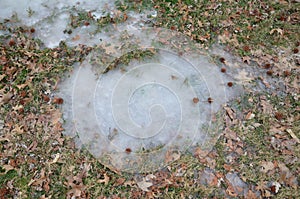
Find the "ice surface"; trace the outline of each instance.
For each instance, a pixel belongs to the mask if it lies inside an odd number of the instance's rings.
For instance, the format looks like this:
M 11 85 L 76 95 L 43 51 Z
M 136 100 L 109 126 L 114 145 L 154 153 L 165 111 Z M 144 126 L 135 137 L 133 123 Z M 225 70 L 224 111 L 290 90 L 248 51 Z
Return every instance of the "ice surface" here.
M 21 25 L 30 26 L 34 27 L 36 31 L 36 37 L 40 38 L 46 46 L 50 48 L 57 47 L 61 41 L 66 41 L 75 45 L 81 42 L 88 41 L 84 39 L 82 40 L 78 39 L 74 40 L 74 37 L 79 38 L 85 38 L 86 31 L 83 30 L 87 27 L 78 28 L 73 34 L 69 35 L 63 32 L 67 29 L 70 22 L 70 18 L 71 14 L 77 15 L 76 14 L 81 11 L 90 11 L 93 13 L 97 13 L 98 18 L 105 15 L 105 11 L 108 12 L 114 7 L 114 1 L 104 0 L 89 0 L 67 1 L 53 0 L 49 1 L 45 0 L 24 0 L 20 1 L 4 0 L 0 0 L 0 22 L 5 19 L 14 18 L 18 22 L 17 25 Z M 90 27 L 86 29 L 91 29 Z M 100 41 L 98 39 L 97 43 Z
M 191 49 L 186 37 L 165 29 L 126 28 L 128 24 L 122 24 L 113 30 L 119 30 L 112 35 L 110 31 L 98 35 L 102 38 L 106 38 L 107 43 L 111 43 L 108 48 L 106 44 L 99 44 L 97 49 L 75 70 L 73 76 L 60 86 L 64 88 L 72 87 L 72 94 L 65 95 L 70 97 L 71 104 L 65 104 L 64 109 L 69 110 L 72 106 L 73 121 L 82 143 L 88 146 L 89 150 L 105 164 L 111 165 L 117 169 L 134 172 L 148 171 L 165 165 L 170 154 L 183 152 L 187 150 L 192 151 L 198 147 L 208 152 L 214 144 L 222 129 L 223 119 L 219 116 L 222 106 L 229 100 L 238 95 L 240 90 L 239 85 L 232 88 L 227 87 L 226 82 L 233 81 L 231 77 L 221 73 L 218 66 L 211 62 L 209 55 L 198 51 L 189 50 L 179 55 L 178 50 Z M 149 57 L 142 59 L 134 59 L 127 64 L 121 64 L 103 74 L 104 69 L 110 64 L 110 60 L 118 60 L 121 55 L 128 54 L 139 49 L 156 49 L 155 53 Z M 179 49 L 173 48 L 174 42 L 187 43 Z M 159 45 L 159 40 L 173 34 L 165 44 Z M 109 54 L 108 63 L 102 60 L 106 55 L 100 49 Z M 209 97 L 213 98 L 213 103 L 208 102 Z M 135 42 L 137 46 L 133 47 L 129 45 Z M 125 151 L 130 147 L 131 153 Z M 118 39 L 123 37 L 125 33 L 126 39 Z
M 39 22 L 48 17 L 56 14 L 66 10 L 70 10 L 71 8 L 75 8 L 84 10 L 88 11 L 93 10 L 97 10 L 101 11 L 105 8 L 113 5 L 115 1 L 101 0 L 80 0 L 72 1 L 50 0 L 52 1 L 44 0 L 24 0 L 20 1 L 6 0 L 1 0 L 0 5 L 0 20 L 12 17 L 15 14 L 18 18 L 24 25 L 31 26 Z

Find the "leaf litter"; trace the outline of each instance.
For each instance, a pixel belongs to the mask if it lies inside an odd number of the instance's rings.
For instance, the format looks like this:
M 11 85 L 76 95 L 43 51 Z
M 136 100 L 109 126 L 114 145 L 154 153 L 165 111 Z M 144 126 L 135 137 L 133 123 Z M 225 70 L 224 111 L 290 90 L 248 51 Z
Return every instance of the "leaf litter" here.
M 104 167 L 85 151 L 78 152 L 71 139 L 61 135 L 62 129 L 58 104 L 45 100 L 43 94 L 52 99 L 51 93 L 54 89 L 58 72 L 63 76 L 64 66 L 71 66 L 73 62 L 80 61 L 80 55 L 86 54 L 89 49 L 83 46 L 71 50 L 64 45 L 53 49 L 42 48 L 24 29 L 7 30 L 1 23 L 1 29 L 19 37 L 9 38 L 1 37 L 1 99 L 6 95 L 5 101 L 1 100 L 1 120 L 3 124 L 1 131 L 1 186 L 0 197 L 37 198 L 59 198 L 62 194 L 64 198 L 120 198 L 124 197 L 139 198 L 163 197 L 178 198 L 188 197 L 193 198 L 205 197 L 210 198 L 216 197 L 277 198 L 298 197 L 299 181 L 297 177 L 299 170 L 299 92 L 299 55 L 295 49 L 300 47 L 293 42 L 299 42 L 299 26 L 295 25 L 299 17 L 298 1 L 294 1 L 234 3 L 226 8 L 226 1 L 214 1 L 208 5 L 202 2 L 197 5 L 189 5 L 183 1 L 176 3 L 155 0 L 152 5 L 158 10 L 157 24 L 180 30 L 202 43 L 204 47 L 213 41 L 217 34 L 228 52 L 239 55 L 251 68 L 255 68 L 251 63 L 255 63 L 261 68 L 259 73 L 245 74 L 241 77 L 253 79 L 249 82 L 258 86 L 249 90 L 249 94 L 227 105 L 226 128 L 213 150 L 207 156 L 196 159 L 202 151 L 189 155 L 182 155 L 178 161 L 153 174 L 156 178 L 145 180 L 148 191 L 143 191 L 137 184 L 136 180 L 126 173 L 117 174 Z M 135 4 L 129 2 L 119 5 L 124 8 L 141 9 L 143 2 L 138 0 Z M 264 64 L 272 64 L 272 76 L 267 76 Z M 46 58 L 42 65 L 29 65 L 30 62 L 34 63 L 40 58 Z M 275 116 L 276 111 L 285 115 L 279 121 Z M 261 27 L 271 21 L 275 28 L 267 26 L 266 30 Z M 110 177 L 102 183 L 94 184 L 97 180 L 105 179 L 105 175 Z M 250 23 L 240 23 L 240 16 Z M 265 35 L 270 41 L 260 39 L 260 35 Z M 91 163 L 90 170 L 85 170 L 86 163 Z M 37 53 L 32 55 L 23 53 L 26 51 Z M 289 11 L 290 16 L 286 16 L 283 10 Z M 259 35 L 256 30 L 267 31 Z M 242 47 L 246 45 L 250 46 L 250 51 Z M 234 71 L 235 67 L 225 66 Z M 283 41 L 292 48 L 285 47 Z M 247 116 L 250 111 L 254 116 Z M 204 171 L 209 174 L 202 176 Z M 146 179 L 147 173 L 141 179 Z M 13 57 L 20 57 L 16 61 Z

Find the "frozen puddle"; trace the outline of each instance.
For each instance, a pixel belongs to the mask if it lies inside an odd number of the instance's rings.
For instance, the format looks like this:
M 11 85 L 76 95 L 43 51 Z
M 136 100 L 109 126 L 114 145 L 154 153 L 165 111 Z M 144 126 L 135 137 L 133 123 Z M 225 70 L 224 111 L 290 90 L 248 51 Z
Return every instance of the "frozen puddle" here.
M 61 85 L 61 92 L 68 103 L 63 106 L 67 122 L 72 115 L 73 121 L 67 129 L 75 129 L 80 141 L 88 150 L 104 164 L 119 170 L 134 172 L 144 172 L 161 167 L 179 158 L 181 154 L 187 151 L 193 152 L 200 149 L 204 154 L 210 151 L 223 128 L 222 107 L 228 100 L 236 96 L 241 91 L 240 86 L 228 87 L 227 82 L 232 81 L 231 77 L 220 72 L 220 67 L 212 63 L 210 56 L 199 51 L 196 44 L 192 43 L 189 39 L 178 33 L 167 30 L 150 28 L 131 29 L 122 25 L 113 31 L 109 31 L 101 36 L 107 38 L 107 43 L 99 44 L 96 48 L 80 66 L 75 66 L 73 75 Z
M 35 36 L 43 41 L 46 47 L 57 47 L 62 40 L 71 47 L 83 44 L 94 47 L 94 51 L 88 56 L 84 62 L 75 64 L 73 72 L 59 86 L 59 95 L 65 99 L 62 109 L 65 122 L 65 134 L 77 138 L 77 146 L 86 148 L 105 165 L 114 169 L 131 172 L 146 172 L 160 168 L 179 158 L 181 154 L 186 152 L 206 154 L 213 147 L 223 128 L 222 106 L 242 92 L 241 86 L 229 74 L 220 72 L 221 65 L 216 65 L 214 56 L 200 50 L 200 46 L 178 32 L 155 28 L 147 27 L 148 15 L 156 17 L 156 13 L 152 11 L 143 14 L 128 13 L 128 20 L 113 26 L 107 25 L 99 31 L 96 23 L 84 26 L 73 28 L 71 33 L 66 34 L 66 30 L 70 29 L 70 15 L 75 16 L 83 12 L 91 12 L 95 20 L 109 13 L 114 15 L 107 1 L 77 1 L 77 3 L 64 3 L 56 1 L 22 1 L 22 5 L 14 2 L 3 0 L 0 4 L 0 20 L 11 17 L 17 19 L 16 24 L 35 27 Z M 228 61 L 226 66 L 234 68 L 237 63 Z M 227 82 L 234 82 L 232 87 L 227 86 Z M 223 51 L 216 53 L 222 56 Z M 246 77 L 244 73 L 238 77 Z M 94 8 L 95 3 L 98 7 Z

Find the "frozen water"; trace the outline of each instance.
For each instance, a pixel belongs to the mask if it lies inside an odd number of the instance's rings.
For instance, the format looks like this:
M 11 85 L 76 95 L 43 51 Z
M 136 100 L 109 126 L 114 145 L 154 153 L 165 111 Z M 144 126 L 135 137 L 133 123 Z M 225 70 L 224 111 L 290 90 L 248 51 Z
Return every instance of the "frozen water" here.
M 52 1 L 44 0 L 25 0 L 19 1 L 5 0 L 1 0 L 0 5 L 0 20 L 5 19 L 9 19 L 15 14 L 22 24 L 29 26 L 31 26 L 41 21 L 46 18 L 54 15 L 66 10 L 70 10 L 71 8 L 75 8 L 85 10 L 85 11 L 98 10 L 98 12 L 102 11 L 105 8 L 110 6 L 114 4 L 114 1 L 102 0 L 82 0 L 70 1 L 50 0 Z
M 65 101 L 73 103 L 64 105 L 65 110 L 72 108 L 73 122 L 81 142 L 87 146 L 89 150 L 105 164 L 126 171 L 147 171 L 164 165 L 177 154 L 188 150 L 193 151 L 197 146 L 208 153 L 222 129 L 223 121 L 219 114 L 222 106 L 229 100 L 235 97 L 241 90 L 238 84 L 232 88 L 226 87 L 226 82 L 233 81 L 231 77 L 221 73 L 218 66 L 210 61 L 210 56 L 197 50 L 191 50 L 191 45 L 197 45 L 188 42 L 187 38 L 180 34 L 168 30 L 148 28 L 142 28 L 126 29 L 127 25 L 121 24 L 113 30 L 119 30 L 112 35 L 110 31 L 101 34 L 101 38 L 107 38 L 106 42 L 111 44 L 99 44 L 93 53 L 74 71 L 75 75 L 62 84 L 62 88 L 72 87 L 73 91 L 63 91 L 65 97 L 72 97 Z M 121 60 L 120 56 L 135 52 L 140 49 L 153 51 L 153 55 L 143 58 L 130 60 L 128 64 L 120 63 L 109 71 L 105 70 L 113 60 Z M 181 43 L 181 48 L 173 48 L 175 43 Z M 213 103 L 208 102 L 209 97 L 213 99 Z M 159 44 L 163 39 L 164 45 Z M 184 53 L 179 54 L 182 49 Z M 129 45 L 133 43 L 137 46 Z
M 102 0 L 94 0 L 96 1 L 88 0 L 68 1 L 50 0 L 52 1 L 42 0 L 24 0 L 20 1 L 4 0 L 0 0 L 0 22 L 5 19 L 14 18 L 17 25 L 33 26 L 36 30 L 36 37 L 40 38 L 44 42 L 45 46 L 50 48 L 57 47 L 61 41 L 66 41 L 75 45 L 79 43 L 79 42 L 84 43 L 85 39 L 82 40 L 78 39 L 74 40 L 74 37 L 79 38 L 85 38 L 86 32 L 83 30 L 87 27 L 78 28 L 73 34 L 69 35 L 63 32 L 70 25 L 70 14 L 77 15 L 77 12 L 82 11 L 95 13 L 97 17 L 101 17 L 111 10 L 114 6 L 114 1 Z M 86 29 L 92 29 L 90 27 Z

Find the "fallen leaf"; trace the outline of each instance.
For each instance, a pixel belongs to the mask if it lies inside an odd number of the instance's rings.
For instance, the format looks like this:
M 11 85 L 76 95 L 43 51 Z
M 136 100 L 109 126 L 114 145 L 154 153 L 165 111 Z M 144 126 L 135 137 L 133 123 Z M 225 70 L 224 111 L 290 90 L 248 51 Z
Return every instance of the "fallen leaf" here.
M 18 85 L 17 86 L 19 90 L 20 88 L 20 90 L 26 87 L 27 86 L 29 85 L 26 83 Z
M 47 197 L 44 195 L 43 195 L 38 199 L 50 199 L 52 197 Z
M 279 28 L 275 28 L 277 29 L 272 29 L 270 32 L 271 36 L 275 31 L 277 32 L 281 35 L 283 35 L 283 30 Z
M 24 133 L 23 126 L 16 125 L 16 127 L 11 131 L 17 134 L 20 134 Z
M 152 174 L 149 174 L 145 177 L 146 181 L 150 181 L 151 179 L 155 179 L 156 177 L 156 176 Z
M 127 180 L 124 178 L 118 178 L 114 184 L 115 186 L 119 186 L 123 184 L 125 184 L 123 183 Z
M 179 152 L 171 151 L 170 150 L 168 151 L 167 152 L 165 156 L 165 163 L 167 163 L 175 161 L 179 159 L 180 158 L 180 154 Z
M 8 94 L 4 94 L 2 97 L 1 99 L 0 97 L 0 104 L 4 103 L 2 104 L 4 104 L 9 102 L 13 96 L 13 93 L 6 93 Z
M 85 186 L 83 185 L 74 185 L 72 189 L 67 192 L 67 194 L 69 197 L 72 193 L 72 198 L 75 197 L 73 198 L 77 197 L 80 197 L 83 190 L 84 190 Z
M 53 101 L 54 104 L 63 104 L 64 100 L 61 98 L 54 98 Z
M 246 197 L 248 199 L 257 199 L 258 198 L 256 194 L 251 190 L 249 189 L 247 194 Z
M 261 166 L 261 172 L 266 173 L 269 171 L 273 170 L 275 167 L 273 163 L 269 161 L 264 161 L 260 164 Z
M 248 56 L 244 56 L 243 58 L 242 56 L 242 61 L 245 63 L 250 64 L 250 57 Z
M 138 187 L 142 190 L 146 192 L 149 192 L 149 189 L 147 189 L 153 185 L 153 183 L 151 182 L 147 182 L 144 178 L 142 181 L 138 182 L 137 183 Z
M 60 157 L 60 155 L 61 154 L 57 153 L 54 159 L 50 164 L 56 163 L 59 159 Z
M 244 82 L 248 82 L 253 80 L 254 78 L 250 76 L 250 74 L 243 69 L 243 70 L 240 71 L 236 77 L 237 79 Z
M 224 107 L 224 109 L 225 109 L 227 114 L 230 118 L 232 121 L 235 117 L 235 113 L 234 110 L 233 110 L 229 107 Z
M 194 156 L 199 157 L 197 158 L 202 158 L 206 156 L 208 152 L 209 151 L 202 150 L 201 147 L 197 147 L 194 151 Z
M 72 40 L 75 41 L 79 40 L 80 39 L 80 35 L 77 35 L 73 37 Z
M 114 54 L 116 51 L 115 46 L 114 46 L 110 44 L 104 44 L 100 46 L 105 50 L 106 54 Z
M 4 74 L 0 75 L 0 81 L 2 81 L 6 75 L 7 74 Z
M 245 118 L 247 120 L 253 119 L 255 117 L 255 113 L 254 115 L 251 111 L 249 111 Z
M 104 178 L 102 179 L 97 180 L 97 183 L 104 183 L 106 186 L 109 182 L 110 178 L 105 172 L 104 174 Z
M 267 100 L 265 96 L 261 96 L 260 99 L 260 104 L 263 110 L 263 113 L 267 114 L 271 114 L 272 112 L 273 107 Z
M 7 173 L 9 171 L 14 169 L 14 167 L 8 164 L 4 165 L 2 165 L 2 168 L 6 169 L 5 170 L 4 174 L 5 173 Z
M 229 185 L 226 190 L 226 193 L 230 196 L 235 197 L 239 196 L 238 195 L 235 191 L 232 185 Z

